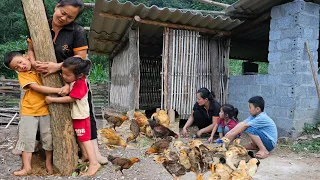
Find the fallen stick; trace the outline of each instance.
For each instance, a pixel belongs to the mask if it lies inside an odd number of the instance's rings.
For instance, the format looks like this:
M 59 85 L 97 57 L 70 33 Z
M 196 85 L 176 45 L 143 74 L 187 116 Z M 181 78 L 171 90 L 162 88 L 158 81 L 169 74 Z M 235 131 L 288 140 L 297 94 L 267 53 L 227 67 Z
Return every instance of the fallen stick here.
M 12 122 L 16 117 L 18 114 L 19 113 L 16 113 L 9 122 L 5 128 L 6 130 Z

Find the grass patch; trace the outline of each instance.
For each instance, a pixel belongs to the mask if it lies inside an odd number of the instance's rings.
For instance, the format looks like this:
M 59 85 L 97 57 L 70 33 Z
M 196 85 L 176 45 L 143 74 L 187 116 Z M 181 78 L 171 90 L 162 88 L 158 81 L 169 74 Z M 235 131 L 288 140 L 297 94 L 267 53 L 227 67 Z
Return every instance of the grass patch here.
M 291 146 L 291 149 L 296 152 L 307 152 L 316 153 L 320 153 L 320 141 L 319 139 L 315 139 L 313 140 L 305 141 L 296 143 Z

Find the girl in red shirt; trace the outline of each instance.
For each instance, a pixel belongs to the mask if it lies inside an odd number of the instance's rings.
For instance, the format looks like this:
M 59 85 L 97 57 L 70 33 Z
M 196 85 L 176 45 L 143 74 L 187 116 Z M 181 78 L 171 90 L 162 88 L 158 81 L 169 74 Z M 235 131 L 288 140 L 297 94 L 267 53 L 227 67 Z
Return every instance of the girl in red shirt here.
M 220 109 L 219 118 L 216 124 L 213 128 L 210 138 L 207 140 L 212 143 L 214 134 L 217 132 L 219 133 L 219 137 L 221 138 L 228 132 L 235 127 L 238 123 L 237 121 L 238 109 L 229 104 L 224 104 Z

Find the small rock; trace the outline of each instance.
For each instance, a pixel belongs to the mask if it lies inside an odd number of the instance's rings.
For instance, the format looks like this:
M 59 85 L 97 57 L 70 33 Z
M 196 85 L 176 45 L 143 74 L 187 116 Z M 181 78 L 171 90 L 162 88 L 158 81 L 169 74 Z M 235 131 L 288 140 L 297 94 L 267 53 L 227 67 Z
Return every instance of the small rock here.
M 293 141 L 291 138 L 287 137 L 279 137 L 278 140 L 278 142 L 283 144 L 292 143 Z
M 296 139 L 299 140 L 307 140 L 309 138 L 307 137 L 309 136 L 306 135 L 302 136 Z
M 313 133 L 312 138 L 312 139 L 316 139 L 320 138 L 320 135 L 314 135 Z

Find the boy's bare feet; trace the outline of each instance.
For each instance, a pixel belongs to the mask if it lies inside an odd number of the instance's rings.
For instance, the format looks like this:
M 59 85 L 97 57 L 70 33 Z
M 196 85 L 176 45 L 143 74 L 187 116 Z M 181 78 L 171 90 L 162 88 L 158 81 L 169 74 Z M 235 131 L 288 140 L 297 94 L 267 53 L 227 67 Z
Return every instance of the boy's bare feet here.
M 101 165 L 98 163 L 96 164 L 92 165 L 94 164 L 89 164 L 89 166 L 87 172 L 80 176 L 84 177 L 91 176 L 95 176 L 98 170 L 100 169 Z
M 258 148 L 252 141 L 251 143 L 244 146 L 247 150 L 258 150 Z
M 255 156 L 256 158 L 261 159 L 267 158 L 269 156 L 269 152 L 267 151 L 258 151 Z
M 13 174 L 13 175 L 18 176 L 26 176 L 31 174 L 31 169 L 20 169 L 22 170 L 15 171 Z
M 48 175 L 52 175 L 53 173 L 53 167 L 52 163 L 47 163 L 46 161 L 46 167 L 47 173 Z

